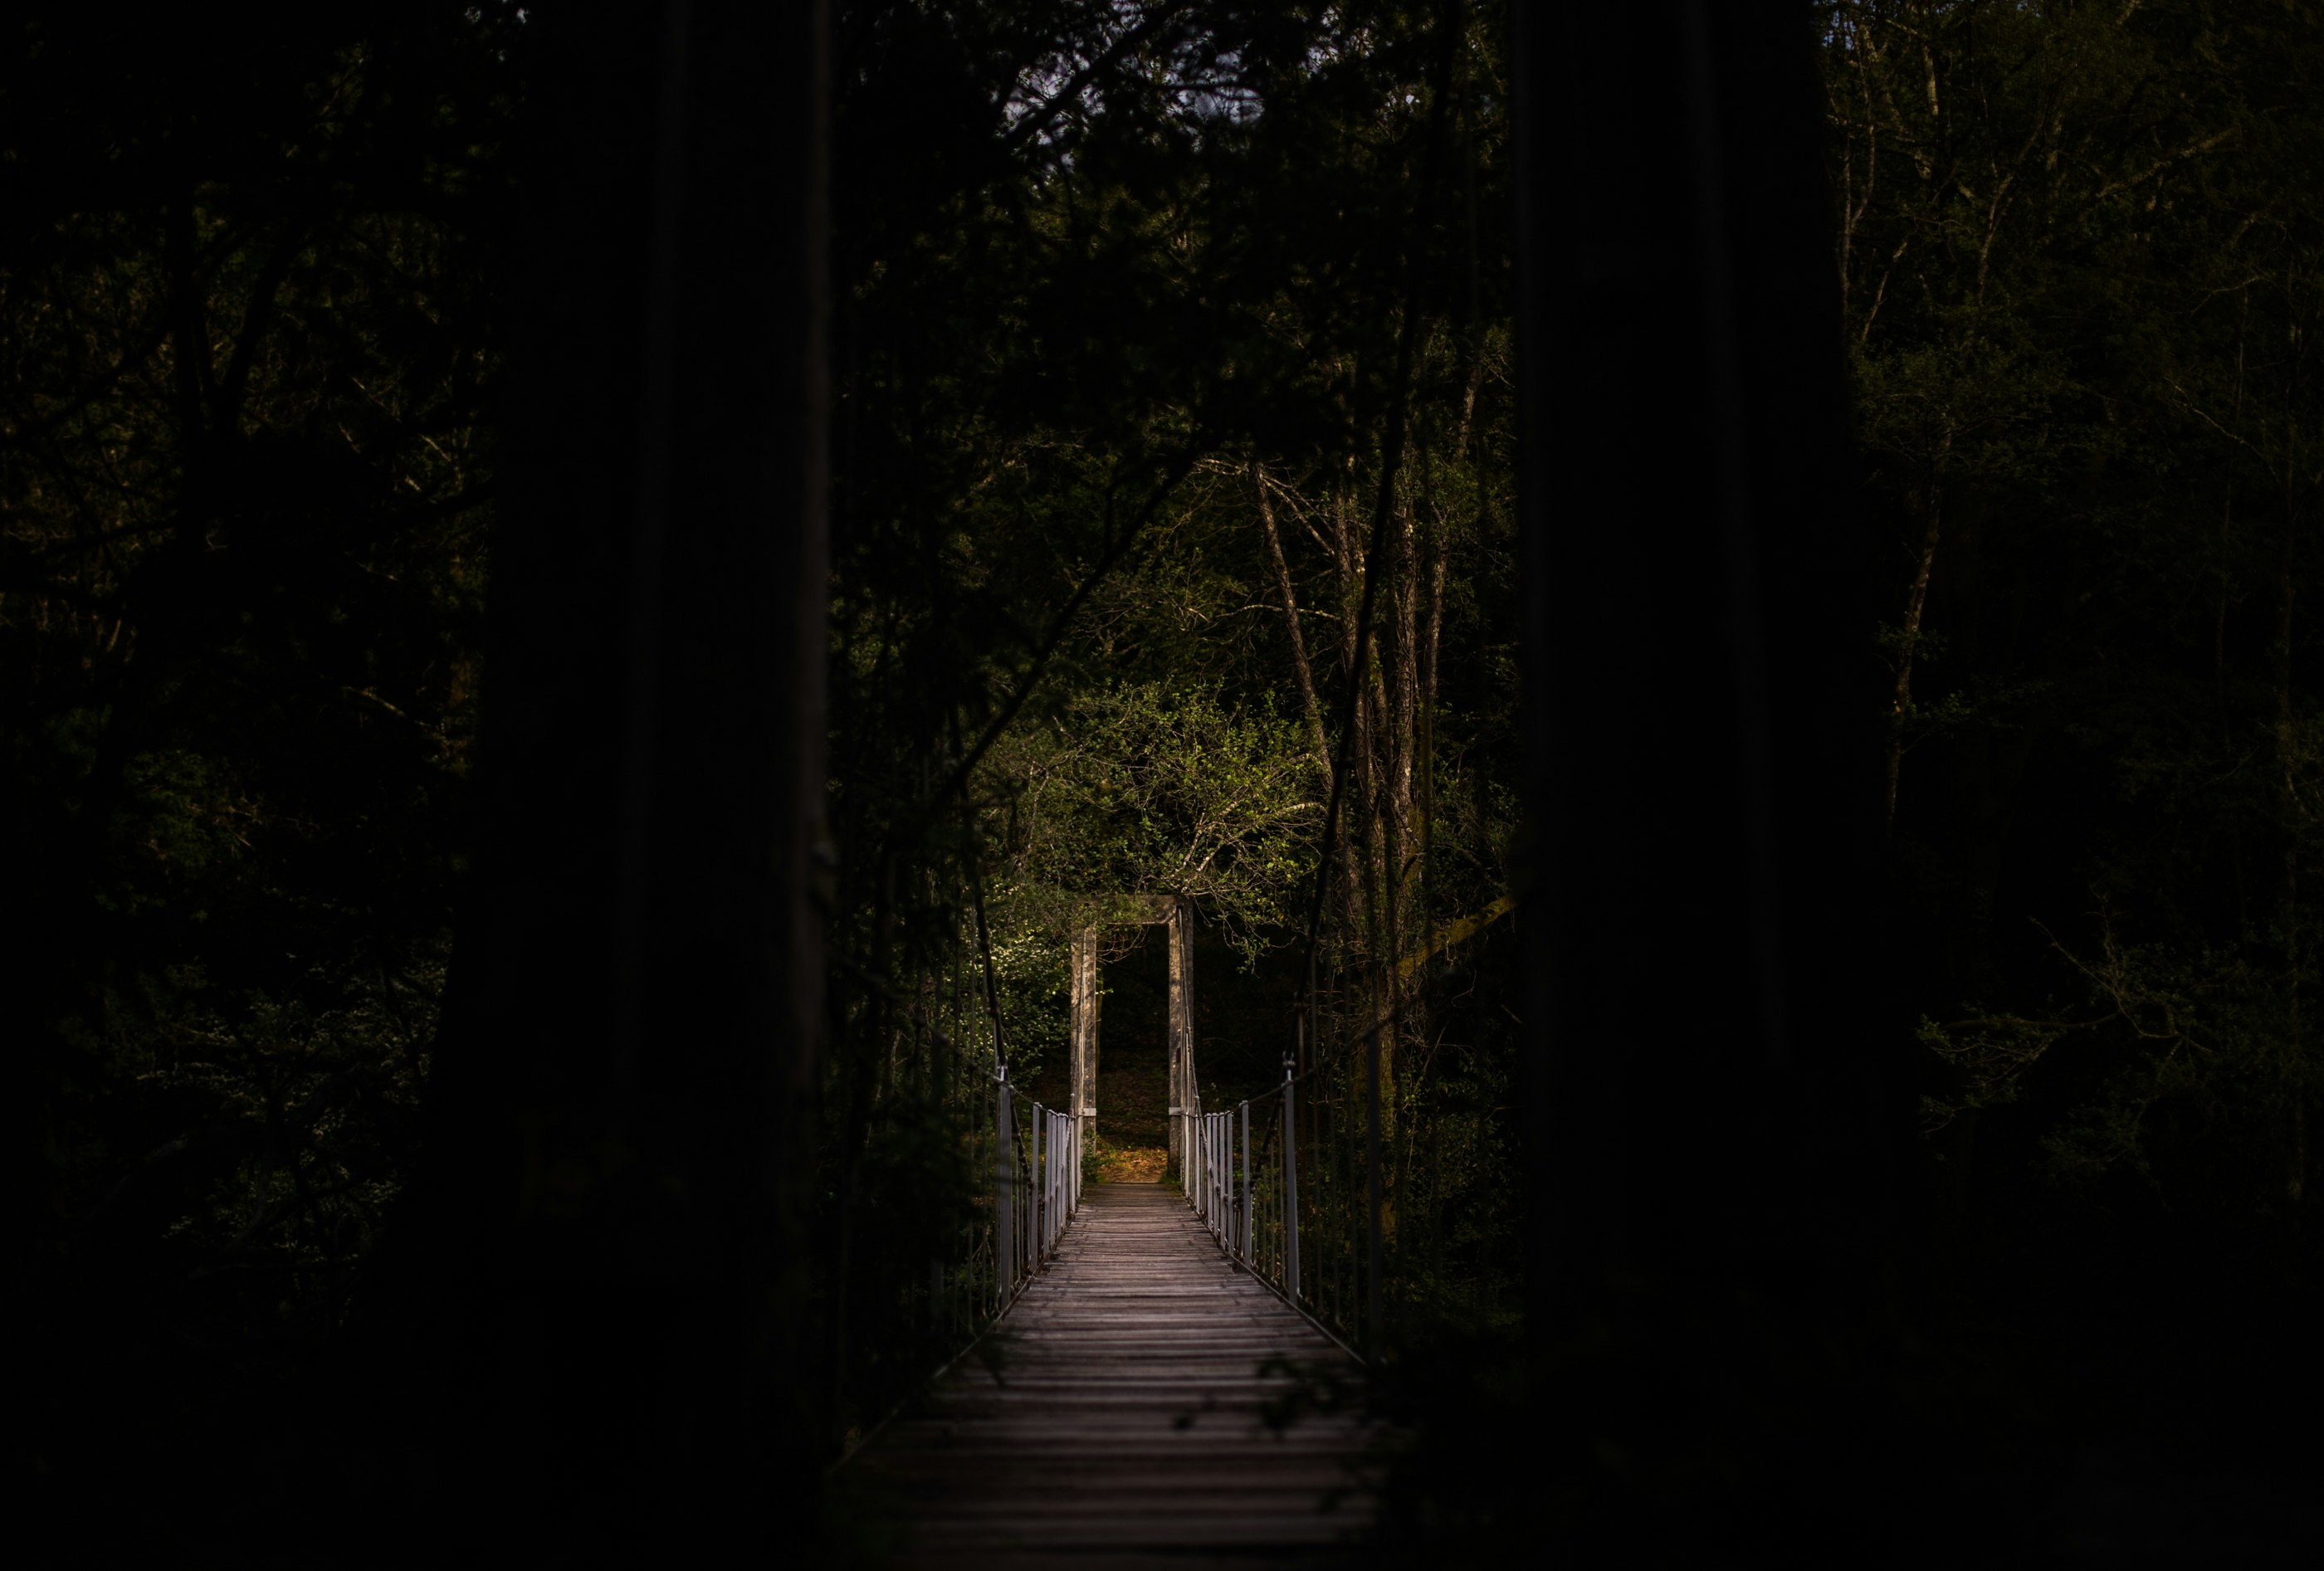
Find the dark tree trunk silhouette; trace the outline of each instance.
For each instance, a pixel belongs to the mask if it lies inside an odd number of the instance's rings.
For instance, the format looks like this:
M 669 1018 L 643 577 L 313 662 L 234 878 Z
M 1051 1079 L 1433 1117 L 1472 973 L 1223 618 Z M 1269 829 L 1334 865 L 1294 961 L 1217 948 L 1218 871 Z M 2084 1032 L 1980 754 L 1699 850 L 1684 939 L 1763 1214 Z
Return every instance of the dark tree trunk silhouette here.
M 1532 858 L 1521 920 L 1528 950 L 1533 1305 L 1551 1320 L 1590 1304 L 1618 1268 L 1668 1282 L 1728 1262 L 1828 1262 L 1844 1240 L 1884 1237 L 1911 1116 L 1895 1082 L 1905 1039 L 1880 976 L 1881 694 L 1870 639 L 1880 609 L 1850 516 L 1840 337 L 1808 6 L 1663 0 L 1619 7 L 1518 8 L 1521 471 Z M 1667 965 L 1673 940 L 1693 956 L 1679 977 Z
M 411 1419 L 453 1512 L 520 1543 L 622 1557 L 676 1546 L 768 1544 L 807 1478 L 791 1329 L 802 1316 L 795 1126 L 814 1062 L 821 966 L 811 894 L 822 803 L 825 644 L 822 7 L 675 1 L 565 8 L 537 18 L 512 362 L 506 507 L 495 540 L 473 904 L 462 926 L 430 1092 L 435 1134 L 375 1314 L 409 1328 L 419 1369 Z

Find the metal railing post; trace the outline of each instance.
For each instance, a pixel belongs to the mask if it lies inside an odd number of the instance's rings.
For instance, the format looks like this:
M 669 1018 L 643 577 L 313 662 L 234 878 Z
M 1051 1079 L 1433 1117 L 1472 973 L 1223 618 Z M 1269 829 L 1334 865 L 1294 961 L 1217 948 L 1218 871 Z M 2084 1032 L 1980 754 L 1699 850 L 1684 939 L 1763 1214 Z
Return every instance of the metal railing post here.
M 1383 1240 L 1382 1104 L 1379 1081 L 1381 1025 L 1376 1024 L 1366 1038 L 1367 1126 L 1366 1158 L 1367 1215 L 1365 1284 L 1366 1295 L 1366 1356 L 1379 1358 L 1383 1331 Z
M 1240 1152 L 1239 1200 L 1240 1257 L 1247 1269 L 1252 1267 L 1252 1204 L 1253 1191 L 1250 1149 L 1250 1102 L 1246 1099 L 1240 1106 Z
M 1196 1199 L 1198 1212 L 1206 1224 L 1210 1221 L 1211 1203 L 1211 1168 L 1207 1119 L 1199 1114 L 1194 1120 L 1192 1125 L 1195 1139 L 1195 1147 L 1199 1159 Z
M 1298 1238 L 1298 1208 L 1293 1059 L 1288 1053 L 1285 1058 L 1281 1113 L 1284 1169 L 1282 1201 L 1285 1219 L 1285 1283 L 1287 1296 L 1296 1302 L 1301 1296 Z
M 1204 1118 L 1206 1210 L 1211 1230 L 1215 1237 L 1219 1234 L 1221 1218 L 1219 1204 L 1219 1160 L 1216 1116 L 1205 1114 Z
M 1232 1115 L 1229 1112 L 1217 1115 L 1215 1135 L 1219 1236 L 1222 1244 L 1231 1254 L 1232 1242 L 1232 1156 L 1231 1136 Z
M 1202 1121 L 1189 1113 L 1178 1122 L 1178 1150 L 1185 1153 L 1185 1196 L 1202 1212 L 1202 1141 L 1194 1137 L 1202 1135 Z
M 1186 1178 L 1192 1165 L 1191 1159 L 1181 1142 L 1176 1153 L 1178 1157 L 1182 1191 L 1186 1190 Z M 1173 1105 L 1168 1111 L 1173 1130 L 1183 1127 L 1180 1106 Z M 1173 1090 L 1174 1103 L 1176 1096 L 1175 1085 Z
M 1228 1110 L 1218 1115 L 1217 1127 L 1219 1215 L 1221 1241 L 1231 1255 L 1234 1237 L 1234 1177 L 1232 1135 L 1233 1114 Z
M 999 1067 L 996 1077 L 995 1150 L 994 1163 L 995 1205 L 993 1241 L 997 1301 L 1004 1307 L 1015 1282 L 1015 1208 L 1012 1204 L 1013 1171 L 1013 1132 L 1011 1128 L 1010 1094 L 1005 1062 Z

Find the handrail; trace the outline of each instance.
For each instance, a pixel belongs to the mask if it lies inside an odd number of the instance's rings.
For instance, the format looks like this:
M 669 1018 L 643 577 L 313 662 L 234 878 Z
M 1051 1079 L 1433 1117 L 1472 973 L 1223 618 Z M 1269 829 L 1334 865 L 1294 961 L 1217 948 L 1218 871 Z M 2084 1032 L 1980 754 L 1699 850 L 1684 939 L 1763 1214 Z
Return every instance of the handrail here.
M 1003 1312 L 1054 1253 L 1066 1224 L 1078 1208 L 1082 1192 L 1082 1122 L 1069 1113 L 1032 1101 L 1022 1143 L 1018 1137 L 1014 1092 L 1004 1061 L 995 1073 L 995 1313 Z
M 1280 1085 L 1227 1111 L 1194 1115 L 1181 1177 L 1183 1186 L 1198 1216 L 1231 1257 L 1305 1311 L 1299 1265 L 1299 1186 L 1295 1093 L 1299 1079 L 1291 1057 L 1286 1054 Z M 1259 1108 L 1257 1153 L 1253 1147 L 1253 1106 Z M 1275 1117 L 1267 1116 L 1268 1102 L 1276 1102 Z

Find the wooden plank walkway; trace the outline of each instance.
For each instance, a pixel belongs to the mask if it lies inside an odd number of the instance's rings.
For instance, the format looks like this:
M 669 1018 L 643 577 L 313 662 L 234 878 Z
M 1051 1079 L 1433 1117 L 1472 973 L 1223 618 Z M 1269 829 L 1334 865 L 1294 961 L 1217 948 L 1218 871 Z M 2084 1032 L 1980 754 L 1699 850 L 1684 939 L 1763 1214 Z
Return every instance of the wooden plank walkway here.
M 1091 1187 L 1052 1260 L 983 1345 L 849 1464 L 838 1484 L 857 1523 L 890 1526 L 897 1565 L 960 1566 L 1093 1563 L 1119 1571 L 1139 1565 L 1338 1565 L 1350 1560 L 1351 1538 L 1371 1519 L 1373 1472 L 1362 1460 L 1375 1433 L 1356 1413 L 1307 1414 L 1279 1427 L 1266 1420 L 1295 1383 L 1260 1366 L 1284 1357 L 1351 1383 L 1359 1366 L 1335 1345 L 1226 1258 L 1174 1186 L 1115 1183 Z

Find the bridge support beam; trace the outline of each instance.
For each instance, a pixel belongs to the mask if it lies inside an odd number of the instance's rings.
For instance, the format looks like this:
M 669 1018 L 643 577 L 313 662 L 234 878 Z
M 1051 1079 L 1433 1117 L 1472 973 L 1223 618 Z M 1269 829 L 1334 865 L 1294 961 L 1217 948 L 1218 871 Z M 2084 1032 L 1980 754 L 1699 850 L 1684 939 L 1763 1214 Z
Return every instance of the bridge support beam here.
M 1194 1067 L 1194 1016 L 1192 986 L 1194 918 L 1192 902 L 1180 896 L 1157 896 L 1142 901 L 1148 914 L 1123 919 L 1125 924 L 1162 924 L 1167 928 L 1169 946 L 1168 1043 L 1169 1154 L 1174 1161 L 1183 1160 L 1189 1120 L 1198 1110 L 1199 1095 Z M 1102 992 L 1100 971 L 1100 923 L 1077 932 L 1072 942 L 1068 1106 L 1080 1124 L 1084 1142 L 1095 1138 L 1098 1036 Z
M 1166 918 L 1169 947 L 1168 1015 L 1169 1086 L 1170 1105 L 1176 1112 L 1172 1123 L 1171 1154 L 1184 1172 L 1199 1116 L 1199 1093 L 1194 1065 L 1192 978 L 1193 914 L 1190 902 L 1181 897 L 1169 899 Z
M 1093 926 L 1076 932 L 1071 949 L 1071 999 L 1069 1089 L 1068 1106 L 1080 1124 L 1084 1142 L 1093 1138 L 1096 1115 L 1097 1035 L 1102 993 L 1099 985 L 1098 930 Z

